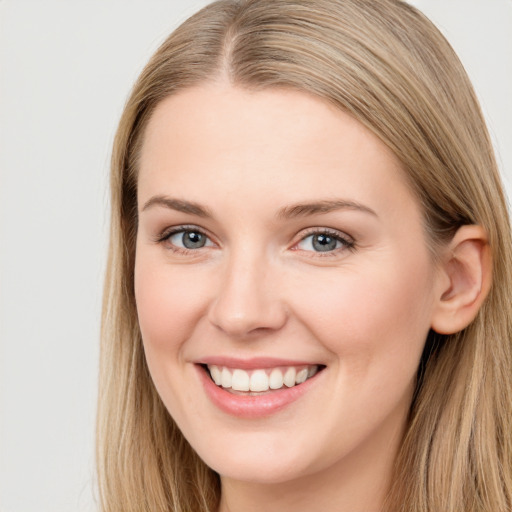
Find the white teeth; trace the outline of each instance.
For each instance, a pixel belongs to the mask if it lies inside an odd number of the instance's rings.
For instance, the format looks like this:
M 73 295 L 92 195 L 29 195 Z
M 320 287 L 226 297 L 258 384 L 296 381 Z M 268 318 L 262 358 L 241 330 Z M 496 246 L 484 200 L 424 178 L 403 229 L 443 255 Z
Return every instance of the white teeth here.
M 309 369 L 305 368 L 296 373 L 295 383 L 298 384 L 302 383 L 307 379 L 308 375 L 308 370 Z
M 301 384 L 313 376 L 318 372 L 318 365 L 313 365 L 305 367 L 301 366 L 297 368 L 292 366 L 286 367 L 279 367 L 271 369 L 258 369 L 254 370 L 232 369 L 215 365 L 207 365 L 212 379 L 216 385 L 225 388 L 230 388 L 234 391 L 247 392 L 263 392 L 281 389 L 285 386 L 288 388 Z
M 209 367 L 210 373 L 216 385 L 221 385 L 222 381 L 222 377 L 221 372 L 217 366 L 211 366 Z
M 283 375 L 280 369 L 274 368 L 270 374 L 269 381 L 269 385 L 270 389 L 279 389 L 283 387 Z
M 257 370 L 252 373 L 250 380 L 250 391 L 257 392 L 267 391 L 269 388 L 269 378 L 264 370 Z
M 291 367 L 289 367 L 286 371 L 285 376 L 284 374 L 283 380 L 284 384 L 288 387 L 293 387 L 295 384 L 296 372 L 295 368 Z
M 231 386 L 233 390 L 240 391 L 249 391 L 249 387 L 250 379 L 248 374 L 246 371 L 239 369 L 234 369 L 232 376 L 232 382 Z
M 230 388 L 232 384 L 232 375 L 230 371 L 226 368 L 223 368 L 221 374 L 221 384 L 223 388 Z

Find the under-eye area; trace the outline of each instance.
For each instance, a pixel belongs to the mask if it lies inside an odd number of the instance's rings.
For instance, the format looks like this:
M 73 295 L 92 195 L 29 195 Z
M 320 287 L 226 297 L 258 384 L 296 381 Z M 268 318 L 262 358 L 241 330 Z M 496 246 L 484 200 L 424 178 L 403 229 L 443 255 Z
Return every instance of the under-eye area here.
M 326 368 L 325 365 L 316 364 L 292 366 L 282 366 L 270 368 L 250 369 L 231 368 L 226 366 L 201 364 L 202 367 L 216 385 L 225 389 L 226 391 L 234 393 L 242 393 L 257 394 L 295 387 L 312 378 Z

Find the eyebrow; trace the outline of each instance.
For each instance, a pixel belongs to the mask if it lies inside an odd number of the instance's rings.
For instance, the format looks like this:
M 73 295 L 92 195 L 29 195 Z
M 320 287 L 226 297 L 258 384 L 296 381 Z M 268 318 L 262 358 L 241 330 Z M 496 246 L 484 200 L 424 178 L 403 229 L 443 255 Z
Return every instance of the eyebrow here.
M 277 213 L 276 217 L 279 219 L 290 219 L 312 215 L 328 213 L 333 211 L 342 210 L 355 210 L 370 214 L 376 217 L 378 217 L 377 213 L 370 208 L 360 203 L 354 201 L 338 199 L 333 200 L 321 200 L 309 203 L 300 203 L 284 207 Z
M 211 218 L 213 216 L 209 209 L 199 204 L 199 203 L 183 200 L 161 195 L 157 195 L 149 199 L 143 206 L 142 211 L 145 211 L 155 206 L 160 206 L 165 208 L 206 218 Z
M 334 200 L 321 200 L 305 203 L 299 203 L 286 206 L 282 208 L 277 212 L 276 217 L 279 220 L 286 220 L 319 214 L 323 214 L 339 210 L 355 210 L 370 214 L 373 216 L 378 217 L 377 213 L 370 208 L 358 202 L 348 200 L 336 199 Z M 213 218 L 212 212 L 207 208 L 195 202 L 170 197 L 161 195 L 157 195 L 149 199 L 143 206 L 142 211 L 145 211 L 153 207 L 158 206 L 173 210 L 198 216 L 204 218 Z

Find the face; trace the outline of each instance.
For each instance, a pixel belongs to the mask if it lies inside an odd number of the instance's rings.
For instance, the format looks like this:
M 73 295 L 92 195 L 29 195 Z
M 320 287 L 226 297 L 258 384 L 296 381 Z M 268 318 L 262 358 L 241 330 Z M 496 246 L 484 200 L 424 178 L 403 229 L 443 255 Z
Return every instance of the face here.
M 162 400 L 190 444 L 208 465 L 225 477 L 254 482 L 282 482 L 368 463 L 375 465 L 399 442 L 412 396 L 416 371 L 430 325 L 434 301 L 433 285 L 436 271 L 426 244 L 419 205 L 407 185 L 399 162 L 381 141 L 358 122 L 319 99 L 300 92 L 279 90 L 248 92 L 223 84 L 210 84 L 186 90 L 161 102 L 148 124 L 141 155 L 138 188 L 139 223 L 136 252 L 135 289 L 140 326 L 150 373 Z

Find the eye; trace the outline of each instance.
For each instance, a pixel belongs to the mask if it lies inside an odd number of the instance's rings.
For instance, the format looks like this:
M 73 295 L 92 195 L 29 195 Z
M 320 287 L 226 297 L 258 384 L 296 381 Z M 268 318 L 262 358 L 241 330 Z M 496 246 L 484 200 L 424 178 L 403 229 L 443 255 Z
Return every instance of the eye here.
M 203 234 L 199 232 L 193 231 L 182 231 L 184 232 L 179 232 L 172 235 L 168 238 L 169 242 L 178 247 L 189 249 L 196 249 L 201 248 L 205 246 L 207 241 L 207 237 Z
M 190 228 L 180 227 L 166 232 L 159 239 L 160 242 L 165 242 L 169 244 L 173 250 L 180 251 L 186 251 L 200 249 L 204 247 L 208 247 L 214 245 L 207 235 L 197 228 Z
M 332 252 L 336 251 L 340 249 L 353 248 L 355 243 L 351 240 L 346 238 L 339 233 L 335 233 L 328 231 L 316 231 L 306 236 L 298 243 L 296 247 L 301 250 L 323 253 Z

